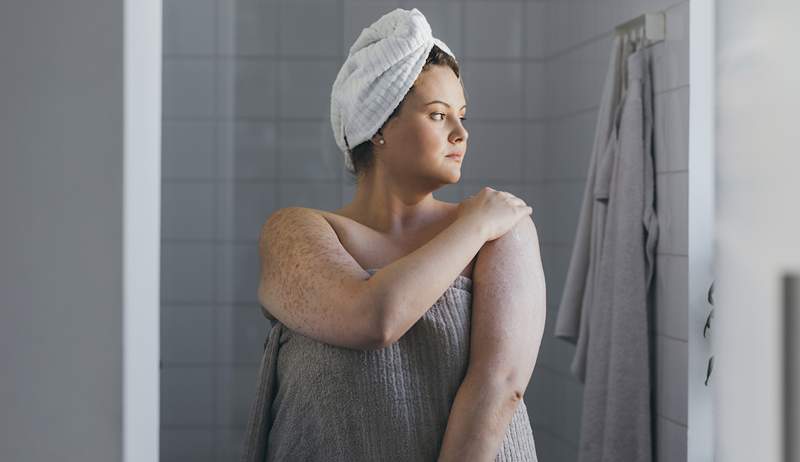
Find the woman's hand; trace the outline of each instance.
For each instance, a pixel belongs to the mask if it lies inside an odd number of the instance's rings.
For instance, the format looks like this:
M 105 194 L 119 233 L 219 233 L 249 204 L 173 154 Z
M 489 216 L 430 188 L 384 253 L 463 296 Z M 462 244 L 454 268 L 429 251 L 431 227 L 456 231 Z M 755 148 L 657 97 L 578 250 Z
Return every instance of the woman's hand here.
M 481 231 L 486 241 L 492 241 L 502 236 L 508 231 L 523 217 L 532 214 L 532 209 L 523 200 L 508 192 L 495 190 L 487 186 L 482 189 L 478 194 L 469 197 L 460 203 L 457 212 L 457 219 L 475 222 Z

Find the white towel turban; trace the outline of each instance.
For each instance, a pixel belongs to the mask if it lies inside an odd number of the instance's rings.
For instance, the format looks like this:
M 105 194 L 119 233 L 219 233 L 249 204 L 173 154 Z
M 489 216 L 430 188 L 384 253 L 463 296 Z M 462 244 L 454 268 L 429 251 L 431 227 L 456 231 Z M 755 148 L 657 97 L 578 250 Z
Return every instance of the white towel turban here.
M 341 68 L 332 87 L 331 100 L 331 123 L 337 145 L 343 152 L 346 167 L 351 173 L 354 169 L 349 154 L 350 149 L 371 138 L 383 124 L 398 105 L 416 80 L 434 44 L 456 59 L 448 46 L 440 40 L 432 36 L 431 28 L 424 15 L 416 8 L 409 10 L 398 8 L 384 15 L 371 25 L 363 30 L 350 49 L 347 58 Z

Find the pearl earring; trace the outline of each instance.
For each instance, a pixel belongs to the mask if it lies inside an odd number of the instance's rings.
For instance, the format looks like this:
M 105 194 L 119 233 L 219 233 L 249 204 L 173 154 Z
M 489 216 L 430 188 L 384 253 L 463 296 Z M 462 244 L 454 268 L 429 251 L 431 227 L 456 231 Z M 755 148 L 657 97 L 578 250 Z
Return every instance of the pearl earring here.
M 384 144 L 384 139 L 380 139 L 379 142 L 380 144 Z

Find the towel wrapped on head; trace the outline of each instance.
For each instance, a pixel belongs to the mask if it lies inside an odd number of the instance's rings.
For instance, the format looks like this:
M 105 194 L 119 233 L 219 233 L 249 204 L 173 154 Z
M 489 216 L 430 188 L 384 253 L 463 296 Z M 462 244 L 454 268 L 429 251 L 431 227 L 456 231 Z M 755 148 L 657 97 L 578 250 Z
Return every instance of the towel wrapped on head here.
M 344 155 L 345 165 L 349 171 L 353 171 L 352 162 L 348 154 L 352 148 L 372 137 L 400 103 L 418 77 L 434 45 L 455 58 L 452 52 L 444 42 L 432 36 L 431 28 L 424 15 L 416 8 L 409 10 L 398 8 L 384 15 L 371 25 L 363 30 L 350 49 L 348 55 L 333 84 L 331 96 L 331 123 L 336 143 Z

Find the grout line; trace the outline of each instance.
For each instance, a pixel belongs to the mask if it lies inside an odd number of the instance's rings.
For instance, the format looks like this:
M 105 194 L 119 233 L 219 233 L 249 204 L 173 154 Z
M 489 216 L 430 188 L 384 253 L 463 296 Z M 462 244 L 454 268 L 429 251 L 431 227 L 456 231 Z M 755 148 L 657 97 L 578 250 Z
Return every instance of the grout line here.
M 612 29 L 603 33 L 595 35 L 559 50 L 556 51 L 549 55 L 545 55 L 541 60 L 547 60 L 554 59 L 597 41 L 614 36 L 614 29 Z M 688 4 L 690 0 L 683 0 L 658 11 L 662 12 L 666 14 L 669 10 L 674 9 L 686 3 Z
M 276 49 L 279 56 L 275 59 L 277 72 L 277 76 L 274 86 L 275 93 L 276 121 L 275 131 L 276 137 L 276 147 L 274 161 L 274 170 L 276 177 L 280 178 L 281 163 L 284 149 L 283 134 L 281 121 L 282 115 L 281 100 L 282 66 L 285 58 L 281 54 L 281 39 L 280 28 L 282 12 L 281 3 L 277 2 L 274 6 L 278 9 L 276 13 L 277 19 Z M 274 184 L 275 209 L 282 207 L 281 198 L 280 182 L 276 181 Z
M 528 97 L 527 66 L 525 62 L 521 62 L 521 81 L 522 85 L 521 104 L 521 113 L 523 118 L 527 118 L 532 108 L 528 108 Z M 525 129 L 524 125 L 520 124 L 518 128 L 519 146 L 523 147 L 521 155 L 519 176 L 521 181 L 525 182 L 527 179 L 527 159 L 529 155 L 524 148 L 525 144 L 525 136 L 523 136 Z M 522 23 L 521 30 L 521 57 L 527 56 L 527 31 L 526 22 L 528 5 L 527 1 L 523 1 L 521 4 L 522 11 L 519 19 Z M 540 153 L 535 153 L 532 155 L 537 155 Z
M 195 362 L 181 361 L 164 361 L 165 365 L 173 369 L 193 369 L 222 367 L 237 368 L 258 368 L 260 365 L 260 361 L 232 361 L 228 362 L 222 361 L 199 361 Z
M 219 27 L 219 2 L 214 1 L 214 24 L 213 29 L 215 58 L 214 63 L 213 90 L 213 110 L 215 117 L 213 136 L 214 167 L 218 173 L 221 164 L 220 143 L 220 123 L 218 118 L 220 111 L 220 74 L 219 45 L 220 40 Z M 214 430 L 211 444 L 214 457 L 218 454 L 218 442 L 216 426 L 219 421 L 218 411 L 219 389 L 219 374 L 217 368 L 211 367 L 212 384 L 211 413 Z M 218 238 L 220 231 L 220 225 L 219 220 L 221 187 L 218 181 L 214 181 L 213 187 L 214 195 L 214 201 L 211 206 L 213 219 L 213 235 Z M 213 300 L 219 300 L 219 279 L 217 270 L 219 262 L 219 246 L 212 245 L 212 254 Z M 211 346 L 212 358 L 219 358 L 217 318 L 219 314 L 218 308 L 211 307 L 213 322 L 211 336 L 212 345 Z M 168 361 L 163 363 L 169 367 Z
M 338 63 L 337 75 L 343 64 L 346 59 L 346 55 L 344 51 L 345 43 L 344 35 L 346 27 L 345 20 L 346 15 L 345 10 L 345 0 L 338 0 L 338 10 L 340 15 L 339 19 L 341 30 L 339 35 L 338 58 Z M 345 197 L 344 199 L 345 183 L 349 177 L 349 173 L 346 171 L 344 158 L 345 154 L 337 146 L 336 151 L 340 158 L 341 163 L 338 168 L 338 173 L 339 177 L 338 186 L 339 197 L 338 202 L 340 207 L 344 207 Z M 329 130 L 333 138 L 333 134 L 330 117 L 328 119 Z M 330 89 L 332 93 L 333 80 L 330 84 Z M 336 143 L 334 138 L 334 145 Z

